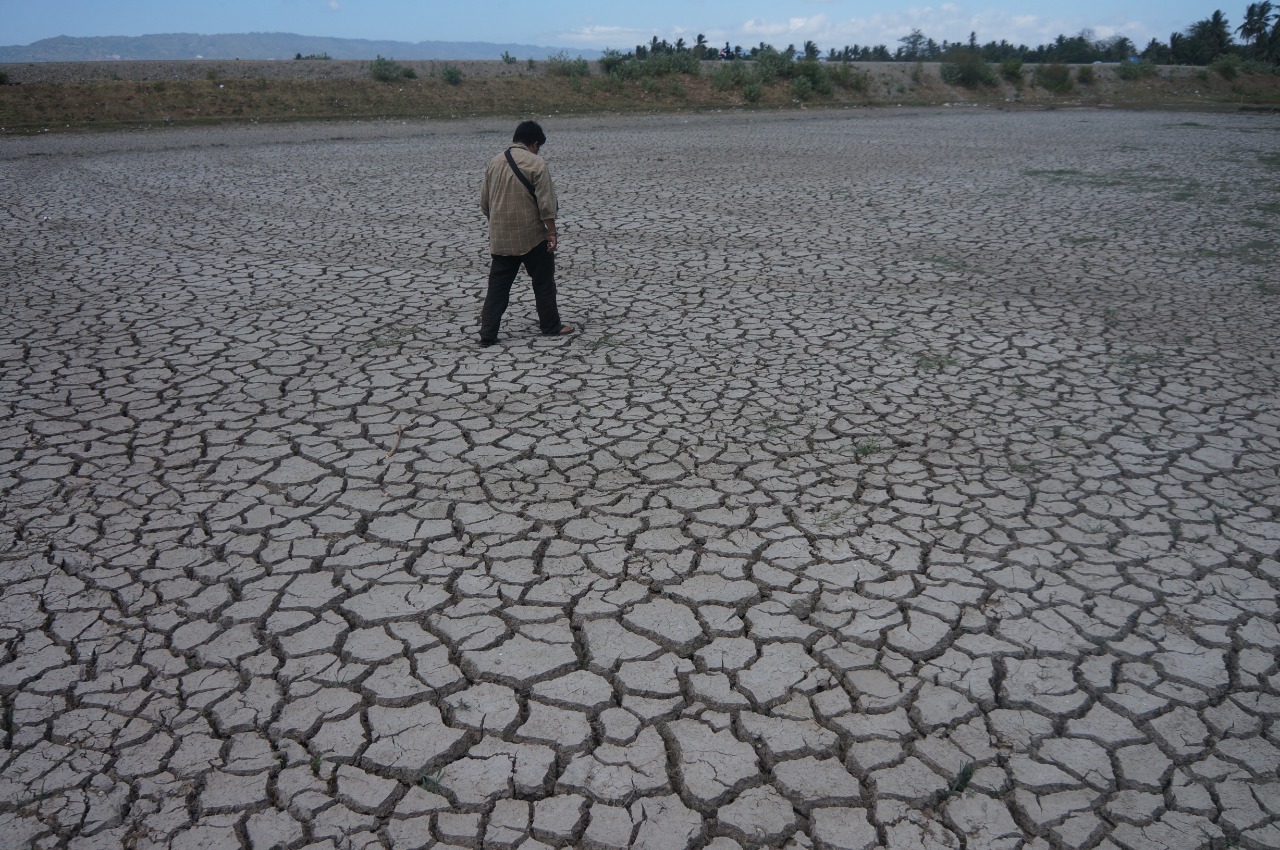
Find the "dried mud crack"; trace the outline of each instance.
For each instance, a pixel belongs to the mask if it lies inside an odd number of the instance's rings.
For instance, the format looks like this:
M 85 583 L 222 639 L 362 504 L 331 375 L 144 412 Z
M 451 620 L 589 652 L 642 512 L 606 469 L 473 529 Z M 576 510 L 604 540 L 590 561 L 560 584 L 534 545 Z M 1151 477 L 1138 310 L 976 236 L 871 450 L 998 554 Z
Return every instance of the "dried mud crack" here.
M 476 196 L 481 165 L 510 135 L 506 121 L 239 128 L 0 139 L 0 305 L 0 709 L 0 825 L 6 846 L 42 848 L 521 848 L 1139 850 L 1280 846 L 1280 429 L 1275 115 L 907 110 L 848 113 L 547 120 L 549 158 L 563 187 L 562 312 L 585 331 L 568 341 L 539 338 L 527 291 L 516 296 L 499 346 L 474 346 L 486 261 Z

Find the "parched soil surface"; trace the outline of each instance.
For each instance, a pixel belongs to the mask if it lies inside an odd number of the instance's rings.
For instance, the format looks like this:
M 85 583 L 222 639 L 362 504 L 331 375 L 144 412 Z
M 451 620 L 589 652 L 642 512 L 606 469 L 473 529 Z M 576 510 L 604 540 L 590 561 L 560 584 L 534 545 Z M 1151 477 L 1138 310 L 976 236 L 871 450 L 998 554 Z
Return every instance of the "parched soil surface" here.
M 6 846 L 98 848 L 984 848 L 1022 850 L 1280 847 L 1280 408 L 1278 116 L 906 109 L 548 121 L 547 159 L 561 189 L 560 306 L 575 336 L 542 339 L 522 281 L 496 347 L 478 349 L 474 331 L 488 266 L 478 176 L 510 135 L 511 121 L 320 124 L 1 138 L 0 373 L 0 822 Z

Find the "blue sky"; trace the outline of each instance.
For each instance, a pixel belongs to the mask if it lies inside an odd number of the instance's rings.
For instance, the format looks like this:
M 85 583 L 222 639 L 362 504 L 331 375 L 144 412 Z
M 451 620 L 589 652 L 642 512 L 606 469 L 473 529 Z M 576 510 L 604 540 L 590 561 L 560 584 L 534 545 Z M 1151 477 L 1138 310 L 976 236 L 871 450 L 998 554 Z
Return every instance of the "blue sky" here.
M 307 35 L 412 41 L 478 41 L 564 47 L 629 49 L 654 35 L 673 41 L 682 37 L 691 42 L 702 33 L 714 44 L 731 43 L 748 47 L 764 41 L 779 47 L 814 40 L 822 50 L 852 44 L 891 45 L 915 28 L 938 41 L 966 39 L 973 30 L 981 42 L 1004 39 L 1033 46 L 1089 28 L 1100 38 L 1125 34 L 1141 47 L 1154 36 L 1162 39 L 1221 8 L 1235 29 L 1248 2 L 1238 0 L 1234 5 L 1186 0 L 1056 0 L 1036 3 L 983 0 L 912 4 L 885 0 L 637 0 L 610 3 L 606 0 L 114 0 L 0 0 L 0 45 L 23 45 L 52 36 L 138 35 L 169 32 L 222 33 L 247 32 L 288 32 Z

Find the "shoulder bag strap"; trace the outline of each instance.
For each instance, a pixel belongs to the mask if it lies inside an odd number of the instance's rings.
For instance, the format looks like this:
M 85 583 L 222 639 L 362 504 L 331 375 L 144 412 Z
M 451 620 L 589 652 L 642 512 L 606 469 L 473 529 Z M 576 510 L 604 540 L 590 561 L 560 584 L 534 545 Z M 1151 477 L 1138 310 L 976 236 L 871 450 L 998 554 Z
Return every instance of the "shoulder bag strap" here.
M 506 160 L 515 175 L 528 191 L 530 195 L 536 202 L 537 198 L 534 187 L 518 167 L 509 147 L 505 153 Z

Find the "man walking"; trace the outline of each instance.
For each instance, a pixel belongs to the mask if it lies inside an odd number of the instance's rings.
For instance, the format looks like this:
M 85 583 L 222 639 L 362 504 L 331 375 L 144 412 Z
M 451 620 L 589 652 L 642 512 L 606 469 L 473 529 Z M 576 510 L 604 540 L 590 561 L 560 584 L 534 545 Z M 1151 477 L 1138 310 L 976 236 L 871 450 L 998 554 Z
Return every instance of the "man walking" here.
M 488 164 L 483 180 L 480 205 L 489 222 L 490 249 L 492 257 L 486 297 L 481 315 L 480 345 L 489 346 L 496 343 L 502 317 L 508 305 L 511 287 L 521 265 L 527 270 L 531 278 L 541 332 L 545 336 L 561 336 L 574 333 L 574 328 L 561 322 L 556 299 L 554 256 L 558 241 L 556 228 L 557 198 L 553 181 L 545 162 L 538 154 L 547 139 L 540 125 L 531 120 L 517 125 L 511 145 Z

